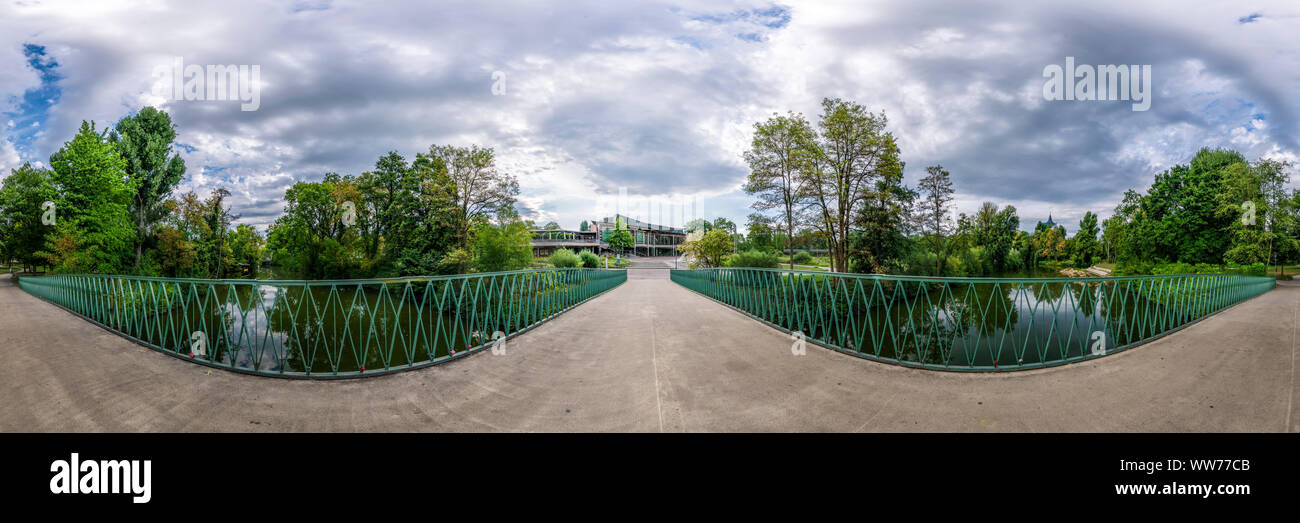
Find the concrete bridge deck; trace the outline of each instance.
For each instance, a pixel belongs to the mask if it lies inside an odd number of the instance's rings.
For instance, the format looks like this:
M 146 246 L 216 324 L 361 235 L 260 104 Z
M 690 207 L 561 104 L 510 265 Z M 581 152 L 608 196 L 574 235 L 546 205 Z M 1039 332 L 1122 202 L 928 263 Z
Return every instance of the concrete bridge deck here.
M 415 371 L 365 379 L 325 382 L 246 376 L 191 364 L 144 348 L 24 293 L 7 278 L 0 279 L 0 431 L 457 431 L 1086 431 L 1300 431 L 1296 368 L 1296 320 L 1300 312 L 1300 285 L 1288 284 L 1167 337 L 1112 356 L 1049 369 L 998 374 L 961 374 L 909 369 L 863 360 L 810 345 L 805 356 L 792 356 L 789 336 L 670 282 L 663 269 L 632 269 L 627 283 L 509 342 L 505 356 L 484 352 L 464 360 Z M 662 266 L 662 261 L 638 260 L 637 267 Z

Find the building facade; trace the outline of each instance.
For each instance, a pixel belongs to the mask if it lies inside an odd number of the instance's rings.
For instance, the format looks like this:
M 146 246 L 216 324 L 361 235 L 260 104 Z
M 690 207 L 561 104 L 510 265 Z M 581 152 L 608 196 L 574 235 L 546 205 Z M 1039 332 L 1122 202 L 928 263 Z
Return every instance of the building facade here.
M 633 247 L 622 253 L 644 256 L 675 256 L 678 252 L 678 247 L 687 237 L 684 229 L 647 223 L 620 215 L 589 222 L 587 231 L 576 230 L 534 229 L 532 244 L 534 256 L 548 256 L 557 249 L 566 248 L 576 252 L 586 249 L 599 253 L 615 253 L 608 245 L 609 236 L 617 229 L 619 221 L 623 223 L 633 238 Z

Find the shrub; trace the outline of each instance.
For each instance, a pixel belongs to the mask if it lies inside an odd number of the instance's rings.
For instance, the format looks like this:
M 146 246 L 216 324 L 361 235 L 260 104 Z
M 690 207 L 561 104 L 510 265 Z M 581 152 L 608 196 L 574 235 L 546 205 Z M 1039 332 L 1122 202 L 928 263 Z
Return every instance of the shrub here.
M 1024 262 L 1023 255 L 1019 250 L 1012 248 L 1009 252 L 1004 263 L 1004 269 L 1010 271 L 1018 271 L 1024 269 Z
M 1255 276 L 1267 276 L 1267 268 L 1265 264 L 1261 263 L 1256 263 L 1248 265 L 1238 265 L 1229 263 L 1224 272 Z
M 583 263 L 579 256 L 569 249 L 558 249 L 548 258 L 548 262 L 555 268 L 572 268 L 577 267 Z
M 1199 263 L 1193 266 L 1193 272 L 1203 274 L 1218 273 L 1222 272 L 1221 268 L 1216 265 L 1204 263 Z
M 809 252 L 805 251 L 797 251 L 792 257 L 792 261 L 797 264 L 810 264 L 813 260 L 813 256 Z
M 992 264 L 985 251 L 982 247 L 973 247 L 956 252 L 960 270 L 958 271 L 961 275 L 974 276 L 980 276 L 988 274 L 992 272 Z
M 589 250 L 583 249 L 578 255 L 581 261 L 582 267 L 589 268 L 598 268 L 600 265 L 600 258 Z
M 730 257 L 729 263 L 731 267 L 775 268 L 779 266 L 779 259 L 775 254 L 755 249 L 750 250 L 738 253 Z

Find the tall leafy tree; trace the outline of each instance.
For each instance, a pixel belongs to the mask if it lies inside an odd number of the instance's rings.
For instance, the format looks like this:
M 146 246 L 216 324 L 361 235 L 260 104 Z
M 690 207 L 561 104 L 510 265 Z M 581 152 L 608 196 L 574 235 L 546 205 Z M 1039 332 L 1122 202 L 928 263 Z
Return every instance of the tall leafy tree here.
M 949 235 L 953 231 L 950 216 L 950 210 L 953 194 L 950 173 L 940 165 L 926 167 L 927 175 L 920 180 L 919 186 L 920 198 L 918 202 L 915 220 L 921 231 L 924 243 L 937 257 L 935 275 L 942 275 L 942 270 L 948 255 Z
M 1252 169 L 1260 183 L 1259 209 L 1263 214 L 1260 225 L 1264 232 L 1268 245 L 1265 263 L 1274 263 L 1278 260 L 1277 253 L 1300 250 L 1300 245 L 1296 236 L 1286 233 L 1295 226 L 1296 218 L 1290 207 L 1290 195 L 1287 190 L 1290 180 L 1289 172 L 1290 162 L 1272 159 L 1261 159 L 1252 165 Z
M 691 232 L 699 231 L 699 232 L 704 233 L 714 229 L 714 223 L 702 218 L 697 218 L 687 222 L 684 227 L 686 231 Z
M 757 213 L 752 213 L 748 216 L 747 233 L 748 231 L 747 244 L 747 248 L 757 250 L 761 252 L 769 253 L 773 251 L 775 247 L 773 236 L 772 223 L 772 219 L 761 214 Z
M 282 233 L 288 244 L 285 249 L 292 257 L 286 262 L 290 269 L 308 278 L 333 277 L 349 277 L 349 270 L 358 264 L 359 260 L 349 251 L 360 248 L 357 235 L 349 229 L 344 217 L 343 200 L 340 196 L 339 184 L 346 181 L 337 173 L 327 173 L 321 182 L 299 182 L 290 187 L 285 194 L 286 207 L 283 215 L 278 218 L 274 227 L 285 232 L 276 234 L 278 240 Z
M 756 123 L 750 149 L 745 153 L 744 157 L 751 171 L 743 190 L 758 197 L 751 206 L 760 213 L 777 212 L 777 225 L 784 231 L 784 248 L 787 255 L 791 254 L 791 243 L 796 225 L 803 222 L 803 213 L 807 198 L 802 186 L 804 177 L 800 176 L 806 157 L 806 145 L 812 142 L 813 131 L 807 120 L 801 115 L 791 113 L 785 116 L 776 115 L 763 122 Z
M 17 261 L 28 267 L 44 262 L 40 254 L 46 247 L 47 236 L 54 230 L 54 226 L 43 224 L 44 202 L 55 200 L 56 192 L 49 169 L 35 168 L 29 162 L 13 170 L 0 187 L 0 262 Z
M 126 183 L 126 163 L 117 151 L 91 123 L 83 121 L 77 135 L 51 156 L 52 180 L 59 193 L 55 200 L 57 213 L 56 230 L 47 243 L 47 256 L 57 272 L 119 273 L 123 268 L 126 254 L 134 237 L 128 207 L 134 187 Z
M 1203 148 L 1185 165 L 1177 165 L 1157 175 L 1149 192 L 1142 200 L 1143 220 L 1152 220 L 1142 224 L 1138 233 L 1150 235 L 1156 244 L 1153 258 L 1190 263 L 1220 263 L 1232 240 L 1225 232 L 1236 217 L 1219 212 L 1219 196 L 1225 188 L 1224 179 L 1228 169 L 1245 169 L 1246 163 L 1241 154 L 1231 150 Z
M 900 263 L 909 250 L 910 242 L 907 236 L 910 230 L 909 221 L 917 193 L 902 183 L 902 171 L 889 172 L 877 181 L 873 190 L 862 206 L 855 222 L 856 230 L 850 252 L 853 271 L 880 273 L 891 272 L 900 268 Z
M 234 263 L 239 264 L 248 264 L 251 272 L 255 275 L 260 266 L 263 252 L 264 240 L 261 235 L 253 226 L 240 223 L 230 235 L 229 242 Z
M 1091 265 L 1094 259 L 1099 253 L 1099 244 L 1097 239 L 1098 231 L 1098 219 L 1096 215 L 1089 211 L 1080 220 L 1079 228 L 1074 237 L 1074 254 L 1077 261 L 1082 264 L 1087 265 Z
M 420 185 L 413 177 L 412 168 L 402 156 L 393 150 L 376 160 L 375 168 L 362 174 L 358 181 L 358 188 L 364 198 L 364 202 L 354 202 L 354 205 L 363 205 L 369 215 L 367 220 L 362 221 L 366 252 L 369 257 L 379 256 L 381 238 L 391 242 L 402 240 L 397 234 L 411 218 L 410 213 L 415 203 Z
M 1101 254 L 1106 261 L 1113 262 L 1116 260 L 1116 249 L 1125 234 L 1126 223 L 1124 217 L 1116 214 L 1103 221 L 1100 245 Z
M 713 221 L 711 230 L 721 230 L 725 231 L 730 235 L 734 235 L 737 231 L 737 227 L 735 223 L 726 217 L 718 217 Z
M 847 272 L 850 246 L 850 232 L 858 208 L 869 196 L 877 180 L 903 170 L 898 148 L 892 133 L 886 131 L 887 119 L 884 114 L 873 114 L 858 103 L 829 98 L 822 101 L 823 112 L 818 122 L 817 133 L 804 146 L 808 161 L 802 162 L 801 183 L 817 218 L 814 222 L 827 242 L 834 271 Z
M 448 183 L 446 187 L 454 196 L 454 202 L 459 211 L 456 227 L 461 246 L 468 245 L 470 220 L 479 215 L 492 215 L 512 205 L 519 192 L 517 177 L 497 169 L 493 149 L 476 146 L 462 147 L 447 145 L 432 145 L 424 158 L 417 158 L 417 162 L 439 162 L 443 167 Z
M 107 141 L 114 146 L 124 161 L 128 185 L 134 188 L 128 205 L 135 232 L 134 245 L 135 253 L 133 266 L 138 272 L 146 244 L 155 233 L 154 228 L 166 215 L 164 203 L 183 178 L 186 171 L 185 161 L 178 155 L 172 154 L 172 146 L 176 133 L 169 114 L 151 107 L 145 107 L 137 113 L 119 120 Z
M 608 236 L 605 241 L 611 249 L 620 250 L 628 249 L 634 247 L 634 239 L 628 229 L 626 224 L 621 217 L 616 217 L 615 229 Z
M 230 268 L 234 263 L 232 244 L 229 240 L 231 224 L 240 216 L 231 213 L 231 209 L 225 205 L 225 201 L 231 194 L 229 190 L 223 187 L 214 189 L 206 203 L 203 218 L 211 235 L 209 242 L 211 249 L 210 256 L 212 272 L 212 277 L 223 278 L 230 274 Z

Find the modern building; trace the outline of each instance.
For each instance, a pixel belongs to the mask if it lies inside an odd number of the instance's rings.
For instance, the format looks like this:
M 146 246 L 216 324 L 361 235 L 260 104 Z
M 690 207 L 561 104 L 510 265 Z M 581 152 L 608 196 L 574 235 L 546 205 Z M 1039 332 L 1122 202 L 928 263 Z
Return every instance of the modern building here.
M 566 248 L 576 252 L 586 249 L 595 252 L 602 252 L 607 249 L 597 232 L 593 230 L 588 231 L 553 229 L 534 229 L 531 244 L 534 256 L 548 256 L 558 249 Z
M 608 237 L 617 227 L 618 219 L 622 221 L 633 237 L 634 243 L 632 254 L 647 256 L 663 256 L 676 255 L 678 246 L 685 241 L 687 233 L 685 229 L 652 224 L 617 214 L 613 218 L 607 217 L 592 224 L 594 228 L 600 231 L 602 242 L 606 241 Z
M 561 248 L 567 248 L 576 252 L 585 249 L 600 253 L 607 252 L 616 252 L 608 246 L 608 237 L 617 229 L 620 219 L 632 236 L 635 244 L 627 253 L 644 256 L 663 256 L 676 255 L 678 247 L 687 238 L 685 229 L 647 223 L 620 215 L 589 222 L 587 231 L 576 230 L 534 229 L 532 245 L 535 256 L 547 256 Z

